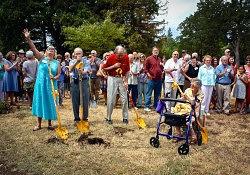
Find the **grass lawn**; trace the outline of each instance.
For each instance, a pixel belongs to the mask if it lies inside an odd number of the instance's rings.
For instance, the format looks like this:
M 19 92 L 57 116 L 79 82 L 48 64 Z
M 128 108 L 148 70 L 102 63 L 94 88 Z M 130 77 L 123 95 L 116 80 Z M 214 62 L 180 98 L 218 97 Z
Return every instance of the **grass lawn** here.
M 149 142 L 150 138 L 155 135 L 159 116 L 155 111 L 146 113 L 143 109 L 139 109 L 139 114 L 145 121 L 147 125 L 147 129 L 139 129 L 134 121 L 135 115 L 132 109 L 129 112 L 129 125 L 122 124 L 121 110 L 120 107 L 114 109 L 113 116 L 113 125 L 107 125 L 104 119 L 106 116 L 106 108 L 102 100 L 96 109 L 90 109 L 89 119 L 91 134 L 88 138 L 97 138 L 102 139 L 106 144 L 88 144 L 88 142 L 77 142 L 81 134 L 74 126 L 72 108 L 70 99 L 64 99 L 64 106 L 59 108 L 62 120 L 62 124 L 66 127 L 69 133 L 69 139 L 63 143 L 55 139 L 56 131 L 47 131 L 47 122 L 43 121 L 43 129 L 33 132 L 32 130 L 37 123 L 37 117 L 31 116 L 31 112 L 25 101 L 20 108 L 13 113 L 0 115 L 0 174 L 9 174 L 13 175 L 28 174 L 44 174 L 48 175 L 53 174 L 64 175 L 100 174 L 105 175 L 118 174 L 145 175 L 198 174 L 196 175 L 204 174 L 208 175 L 219 174 L 224 175 L 231 174 L 250 175 L 250 131 L 250 115 L 245 115 L 233 114 L 230 116 L 214 114 L 207 118 L 207 127 L 209 131 L 209 139 L 208 144 L 200 146 L 195 145 L 191 145 L 189 155 L 185 156 L 179 156 L 177 149 L 181 143 L 175 143 L 160 136 L 160 148 L 153 148 Z M 53 124 L 58 125 L 55 121 Z

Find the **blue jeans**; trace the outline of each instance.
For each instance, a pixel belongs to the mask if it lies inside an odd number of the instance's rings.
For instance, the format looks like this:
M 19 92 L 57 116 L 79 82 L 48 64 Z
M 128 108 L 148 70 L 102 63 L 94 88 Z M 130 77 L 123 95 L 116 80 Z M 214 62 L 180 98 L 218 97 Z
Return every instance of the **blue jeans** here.
M 143 95 L 144 104 L 145 102 L 145 101 L 147 89 L 148 84 L 146 83 L 144 83 L 138 82 L 138 107 L 141 107 L 142 105 L 142 97 Z
M 158 107 L 157 106 L 157 103 L 159 99 L 161 92 L 162 84 L 162 80 L 148 80 L 148 85 L 146 94 L 146 98 L 145 107 L 148 108 L 150 107 L 152 94 L 152 93 L 154 89 L 154 108 Z
M 128 91 L 129 93 L 127 94 L 130 94 L 130 91 L 132 91 L 132 100 L 134 104 L 134 107 L 137 107 L 137 103 L 136 105 L 138 94 L 138 85 L 134 85 L 130 84 L 128 86 Z M 128 100 L 129 98 L 128 102 L 129 102 L 128 105 L 128 107 L 130 102 L 131 104 L 129 97 L 129 95 L 128 96 Z

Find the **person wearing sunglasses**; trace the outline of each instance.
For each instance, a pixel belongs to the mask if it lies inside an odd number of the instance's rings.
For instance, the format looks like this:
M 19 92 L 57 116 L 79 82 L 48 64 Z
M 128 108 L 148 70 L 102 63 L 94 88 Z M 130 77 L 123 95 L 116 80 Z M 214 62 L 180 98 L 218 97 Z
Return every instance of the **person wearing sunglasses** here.
M 175 80 L 178 84 L 179 83 L 180 71 L 181 66 L 181 62 L 179 60 L 178 62 L 179 55 L 178 51 L 174 51 L 172 54 L 172 58 L 171 58 L 166 62 L 164 67 L 165 75 L 165 97 L 167 93 L 168 95 L 169 93 L 169 97 L 172 98 L 176 98 L 177 90 L 178 89 L 174 89 L 173 90 L 172 85 Z M 168 110 L 169 110 L 174 106 L 175 102 L 167 102 L 166 105 Z

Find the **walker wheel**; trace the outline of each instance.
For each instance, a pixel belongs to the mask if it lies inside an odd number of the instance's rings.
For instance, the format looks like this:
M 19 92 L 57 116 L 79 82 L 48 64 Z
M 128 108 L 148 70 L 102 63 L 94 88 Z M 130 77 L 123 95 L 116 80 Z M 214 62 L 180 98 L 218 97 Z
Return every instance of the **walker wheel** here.
M 189 152 L 189 145 L 186 143 L 183 144 L 178 147 L 178 153 L 181 155 L 187 155 Z
M 169 136 L 165 136 L 168 138 L 166 139 L 171 139 L 171 137 Z
M 202 137 L 201 132 L 197 132 L 197 136 L 198 146 L 201 146 L 202 142 Z
M 150 142 L 150 143 L 153 147 L 158 148 L 160 144 L 159 141 L 159 139 L 154 137 L 151 137 Z

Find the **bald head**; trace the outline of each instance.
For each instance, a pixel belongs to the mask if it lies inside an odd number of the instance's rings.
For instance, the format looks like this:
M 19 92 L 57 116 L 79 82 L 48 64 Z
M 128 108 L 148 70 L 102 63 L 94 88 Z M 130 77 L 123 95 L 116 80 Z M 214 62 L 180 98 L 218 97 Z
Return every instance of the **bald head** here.
M 75 57 L 79 56 L 83 56 L 83 50 L 80 48 L 78 47 L 74 49 L 74 56 L 77 56 Z
M 126 55 L 126 51 L 125 48 L 119 45 L 119 46 L 116 47 L 114 51 L 114 52 L 120 60 L 121 59 L 122 59 L 124 55 L 125 53 Z

